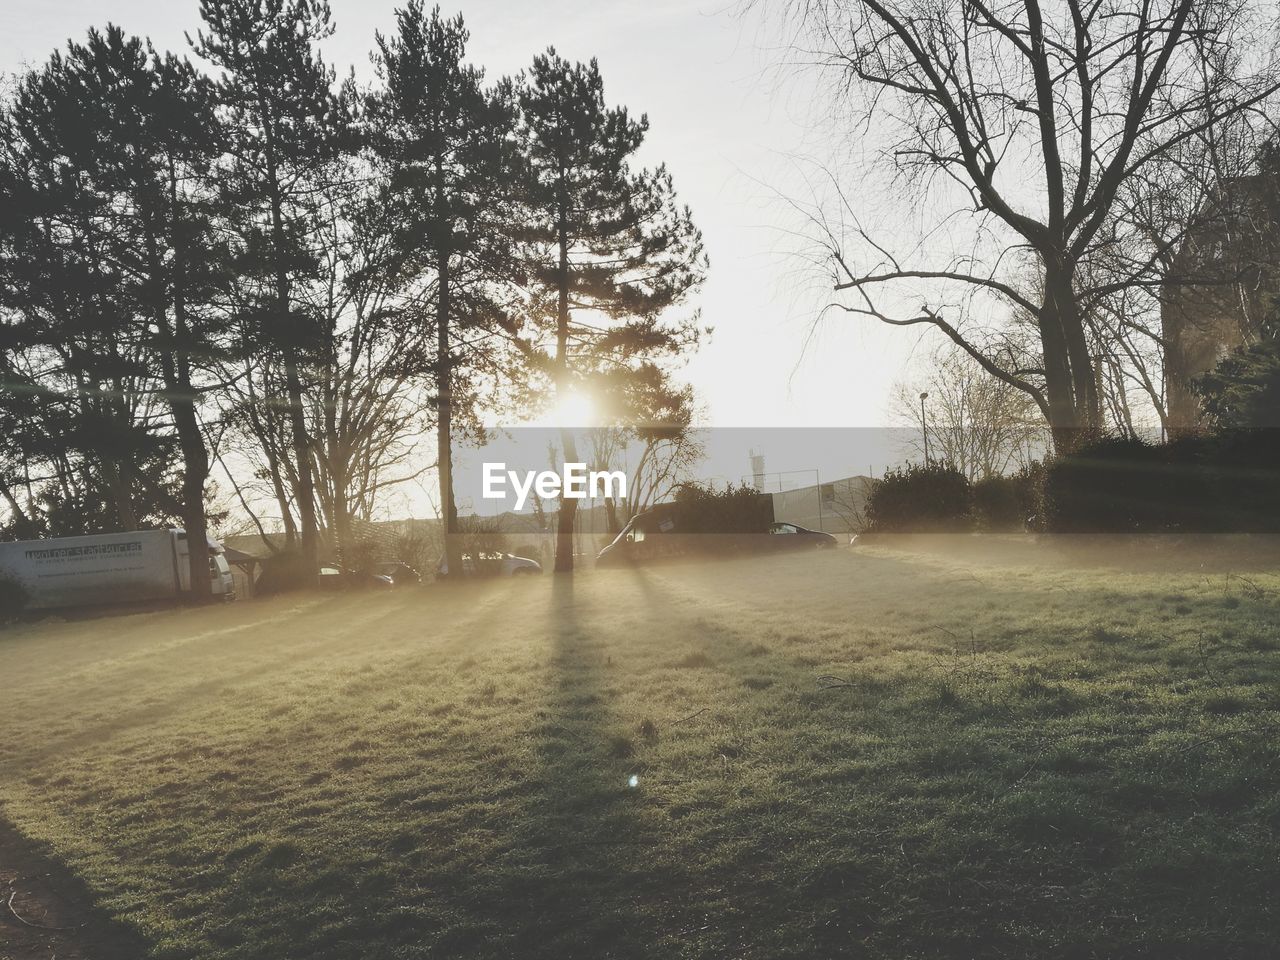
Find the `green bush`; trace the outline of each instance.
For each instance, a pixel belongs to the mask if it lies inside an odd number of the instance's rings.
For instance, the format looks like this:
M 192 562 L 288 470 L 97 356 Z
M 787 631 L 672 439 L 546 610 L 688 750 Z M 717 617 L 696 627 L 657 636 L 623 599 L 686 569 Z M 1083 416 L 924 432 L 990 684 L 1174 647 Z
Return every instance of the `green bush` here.
M 1056 459 L 1046 467 L 1043 494 L 1048 505 L 1048 530 L 1067 533 L 1179 533 L 1280 532 L 1280 457 L 1275 430 L 1237 430 L 1210 435 L 1184 436 L 1159 444 L 1136 438 L 1108 438 Z
M 982 532 L 1016 531 L 1024 528 L 1028 514 L 1025 510 L 1024 496 L 1025 489 L 1020 477 L 991 476 L 971 485 L 972 513 L 975 527 Z
M 1226 430 L 1220 432 L 1208 442 L 1213 464 L 1211 479 L 1217 500 L 1216 520 L 1222 530 L 1257 533 L 1280 533 L 1280 429 L 1272 428 Z
M 973 524 L 972 493 L 969 482 L 963 473 L 950 464 L 934 463 L 927 465 L 913 464 L 888 471 L 872 488 L 867 505 L 868 531 L 878 533 L 915 533 L 960 532 L 970 530 Z
M 1048 460 L 1033 462 L 1024 466 L 1014 476 L 1023 524 L 1023 529 L 1029 531 L 1044 531 L 1049 528 L 1051 510 L 1045 494 L 1045 479 L 1048 469 Z
M 958 470 L 946 464 L 913 465 L 888 472 L 873 488 L 867 505 L 868 531 L 894 533 L 1033 530 L 1075 534 L 1224 533 L 1280 533 L 1280 428 L 1231 429 L 1207 435 L 1180 436 L 1158 444 L 1135 437 L 1111 437 L 1098 440 L 1071 453 L 1032 464 L 1010 477 L 995 477 L 969 484 Z
M 1062 533 L 1121 533 L 1168 532 L 1184 527 L 1185 511 L 1178 510 L 1178 503 L 1185 499 L 1185 489 L 1190 477 L 1162 445 L 1149 443 L 1137 437 L 1113 437 L 1096 441 L 1068 455 L 1057 457 L 1048 468 L 1045 479 L 1045 496 L 1050 505 L 1050 530 Z
M 1238 348 L 1218 363 L 1215 368 L 1196 379 L 1192 386 L 1200 398 L 1204 411 L 1210 422 L 1223 429 L 1262 428 L 1280 428 L 1280 340 L 1274 335 L 1257 343 Z
M 753 535 L 764 531 L 774 519 L 772 497 L 745 485 L 728 485 L 725 490 L 718 492 L 696 483 L 686 483 L 678 488 L 674 496 L 676 528 L 683 534 Z

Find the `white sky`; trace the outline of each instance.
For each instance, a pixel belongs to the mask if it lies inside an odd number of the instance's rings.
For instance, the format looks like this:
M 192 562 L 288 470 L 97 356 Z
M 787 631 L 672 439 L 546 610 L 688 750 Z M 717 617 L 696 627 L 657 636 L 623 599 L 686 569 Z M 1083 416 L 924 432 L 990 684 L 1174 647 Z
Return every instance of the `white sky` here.
M 697 387 L 713 426 L 883 425 L 887 420 L 886 397 L 917 341 L 917 334 L 878 328 L 869 321 L 833 318 L 804 349 L 820 291 L 791 254 L 797 243 L 783 232 L 796 224 L 776 195 L 800 196 L 796 162 L 827 147 L 811 133 L 823 119 L 821 91 L 814 78 L 775 71 L 778 41 L 755 15 L 737 16 L 732 0 L 469 0 L 441 4 L 447 14 L 460 8 L 472 33 L 471 58 L 494 75 L 517 72 L 550 43 L 569 59 L 599 58 L 609 101 L 649 114 L 652 128 L 644 156 L 646 163 L 666 162 L 705 236 L 712 267 L 697 302 L 714 335 L 683 373 Z M 166 48 L 186 52 L 184 33 L 200 26 L 197 0 L 5 0 L 0 6 L 0 72 L 40 63 L 70 37 L 81 38 L 89 26 L 111 21 Z M 341 75 L 351 65 L 367 77 L 374 30 L 391 31 L 396 0 L 330 0 L 337 32 L 324 51 Z
M 495 75 L 518 72 L 551 43 L 568 59 L 599 58 L 607 100 L 650 116 L 651 130 L 642 159 L 647 164 L 666 162 L 704 235 L 712 269 L 696 302 L 714 334 L 680 374 L 694 384 L 704 408 L 703 424 L 716 427 L 888 426 L 890 389 L 921 349 L 921 333 L 883 327 L 869 320 L 836 316 L 813 330 L 818 305 L 826 301 L 822 283 L 793 255 L 802 245 L 793 232 L 804 227 L 779 197 L 807 199 L 802 175 L 807 160 L 835 158 L 846 169 L 859 167 L 858 146 L 834 139 L 821 84 L 814 76 L 779 69 L 781 41 L 758 15 L 738 16 L 733 0 L 469 0 L 441 4 L 446 15 L 461 9 L 472 34 L 469 58 Z M 40 64 L 55 47 L 109 21 L 171 50 L 188 52 L 184 32 L 199 28 L 198 0 L 4 0 L 0 5 L 0 73 Z M 341 76 L 352 66 L 366 79 L 375 30 L 392 31 L 397 0 L 330 0 L 337 31 L 323 52 Z M 388 508 L 393 514 L 430 512 L 432 479 Z M 870 208 L 890 204 L 893 216 L 909 220 L 914 214 L 881 192 L 858 197 L 856 183 L 841 183 Z M 794 464 L 779 451 L 768 463 L 769 470 L 812 469 L 803 453 Z M 746 449 L 718 469 L 737 476 L 746 471 Z M 868 469 L 860 456 L 843 473 Z

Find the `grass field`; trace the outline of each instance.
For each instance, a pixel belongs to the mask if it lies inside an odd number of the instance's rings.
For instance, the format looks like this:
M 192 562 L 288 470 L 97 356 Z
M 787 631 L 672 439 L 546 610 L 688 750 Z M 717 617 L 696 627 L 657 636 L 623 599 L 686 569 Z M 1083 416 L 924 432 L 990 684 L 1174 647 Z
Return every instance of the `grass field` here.
M 1192 551 L 1155 563 L 1103 546 L 1095 555 L 1013 543 L 995 548 L 912 552 L 886 547 L 370 595 L 310 598 L 12 628 L 0 633 L 0 816 L 84 878 L 107 912 L 139 930 L 159 958 L 530 957 L 1273 957 L 1280 922 L 1280 573 L 1247 569 L 1230 550 L 1202 560 Z

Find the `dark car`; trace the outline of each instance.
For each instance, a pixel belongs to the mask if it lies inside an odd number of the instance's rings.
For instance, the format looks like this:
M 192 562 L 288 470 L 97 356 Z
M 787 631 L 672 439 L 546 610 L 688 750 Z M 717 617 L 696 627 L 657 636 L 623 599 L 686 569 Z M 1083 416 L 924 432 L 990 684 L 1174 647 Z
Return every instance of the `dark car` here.
M 325 564 L 319 568 L 316 580 L 316 584 L 319 589 L 327 591 L 337 591 L 356 588 L 391 589 L 395 584 L 391 577 L 383 575 L 376 571 L 365 574 L 356 573 L 333 564 Z
M 770 546 L 775 549 L 826 549 L 835 547 L 838 543 L 835 537 L 824 532 L 816 531 L 792 523 L 776 522 L 769 526 Z
M 691 503 L 662 503 L 632 517 L 617 537 L 598 554 L 595 565 L 602 567 L 657 561 L 689 556 L 707 558 L 748 553 L 836 547 L 836 537 L 791 523 L 774 521 L 772 499 L 767 493 L 735 498 L 733 502 Z
M 394 587 L 401 587 L 421 583 L 421 577 L 417 571 L 406 563 L 399 561 L 387 561 L 375 565 L 372 571 L 372 575 L 389 579 Z
M 319 590 L 331 591 L 344 590 L 350 585 L 349 577 L 341 568 L 331 565 L 322 565 L 317 572 L 315 584 Z

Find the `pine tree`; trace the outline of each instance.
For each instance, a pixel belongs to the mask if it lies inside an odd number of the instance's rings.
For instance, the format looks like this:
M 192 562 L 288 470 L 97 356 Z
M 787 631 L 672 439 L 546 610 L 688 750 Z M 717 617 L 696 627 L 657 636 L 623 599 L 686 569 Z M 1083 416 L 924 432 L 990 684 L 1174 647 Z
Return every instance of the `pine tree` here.
M 1219 361 L 1214 368 L 1196 379 L 1194 386 L 1202 401 L 1207 418 L 1216 428 L 1231 430 L 1269 430 L 1273 437 L 1280 426 L 1280 337 L 1268 335 L 1256 343 L 1238 348 Z
M 151 306 L 155 324 L 152 348 L 158 360 L 183 459 L 183 521 L 188 538 L 192 595 L 197 602 L 209 596 L 210 580 L 204 546 L 208 536 L 206 485 L 211 466 L 196 411 L 200 394 L 192 371 L 201 365 L 216 365 L 225 331 L 224 313 L 214 303 L 226 283 L 228 260 L 224 246 L 215 235 L 215 212 L 210 179 L 222 147 L 224 131 L 217 121 L 213 86 L 185 60 L 170 55 L 151 58 L 152 106 L 143 129 L 151 130 L 154 164 L 138 187 L 152 204 L 144 245 L 150 275 L 164 281 L 154 290 Z
M 199 393 L 192 368 L 212 361 L 221 348 L 218 341 L 225 328 L 221 312 L 213 304 L 226 282 L 226 255 L 215 233 L 212 187 L 214 167 L 222 151 L 222 132 L 216 116 L 213 85 L 185 60 L 151 51 L 140 39 L 124 37 L 119 28 L 109 27 L 105 35 L 92 31 L 86 48 L 74 48 L 77 79 L 86 101 L 95 105 L 101 128 L 95 153 L 97 183 L 117 198 L 112 208 L 128 212 L 111 228 L 110 254 L 122 269 L 140 328 L 145 360 L 162 386 L 172 416 L 183 463 L 181 513 L 189 544 L 192 598 L 199 602 L 210 597 L 207 553 L 196 545 L 207 542 L 206 488 L 210 464 L 197 413 Z
M 27 448 L 28 456 L 50 471 L 28 486 L 43 501 L 45 530 L 136 529 L 146 522 L 167 522 L 179 509 L 171 484 L 172 438 L 157 428 L 157 397 L 137 311 L 138 278 L 119 254 L 135 220 L 106 159 L 122 118 L 139 112 L 130 88 L 112 89 L 112 100 L 103 98 L 97 67 L 123 56 L 124 40 L 115 32 L 89 34 L 97 53 L 74 44 L 22 78 L 0 122 L 0 138 L 4 145 L 0 250 L 2 305 L 13 319 L 8 329 L 4 374 L 11 384 L 34 399 L 27 412 L 39 418 L 45 437 Z
M 97 337 L 126 345 L 134 392 L 141 396 L 156 394 L 169 409 L 183 462 L 181 494 L 177 508 L 193 545 L 206 539 L 205 485 L 210 464 L 196 412 L 198 393 L 192 367 L 215 355 L 221 315 L 210 306 L 224 277 L 213 227 L 210 182 L 214 163 L 221 152 L 211 84 L 183 60 L 159 55 L 115 26 L 91 31 L 85 44 L 70 44 L 66 54 L 55 57 L 39 78 L 40 95 L 22 99 L 27 128 L 40 147 L 65 163 L 58 178 L 70 189 L 47 193 L 43 217 L 48 221 L 83 210 L 91 214 L 80 218 L 81 273 L 111 277 L 109 289 L 91 290 L 99 303 L 110 302 L 113 307 Z M 192 592 L 197 601 L 210 595 L 207 552 L 190 550 Z M 75 349 L 78 337 L 68 324 L 48 328 L 49 346 L 72 355 L 88 352 Z M 138 477 L 148 459 L 165 472 L 167 456 L 151 457 L 136 451 L 123 474 Z M 119 517 L 120 526 L 138 526 L 136 515 Z
M 348 127 L 342 102 L 333 92 L 334 74 L 318 54 L 317 43 L 332 34 L 329 5 L 321 0 L 201 0 L 201 15 L 208 29 L 200 31 L 193 45 L 198 53 L 223 71 L 217 89 L 233 162 L 224 182 L 228 201 L 240 209 L 250 259 L 260 259 L 264 289 L 260 328 L 262 345 L 278 354 L 283 365 L 290 422 L 303 562 L 310 573 L 318 567 L 318 538 L 312 457 L 304 410 L 302 371 L 309 353 L 319 338 L 318 324 L 292 294 L 296 279 L 314 270 L 315 253 L 309 246 L 311 203 L 317 183 L 347 143 Z
M 495 284 L 509 261 L 511 203 L 517 159 L 513 89 L 508 81 L 486 89 L 483 70 L 464 63 L 469 35 L 461 16 L 445 19 L 437 6 L 428 16 L 421 0 L 413 0 L 397 13 L 397 33 L 392 37 L 378 36 L 376 60 L 383 86 L 370 101 L 371 139 L 390 172 L 390 190 L 400 211 L 395 240 L 401 255 L 400 268 L 410 275 L 434 274 L 433 299 L 436 341 L 433 368 L 437 393 L 438 475 L 448 571 L 461 570 L 456 504 L 452 487 L 452 442 L 459 415 L 459 367 L 477 365 L 477 354 L 492 347 L 486 338 L 471 335 L 511 324 L 495 297 Z
M 576 389 L 589 390 L 592 378 L 636 368 L 650 357 L 679 354 L 696 342 L 697 330 L 693 317 L 673 322 L 663 315 L 701 282 L 707 266 L 700 235 L 687 208 L 678 205 L 667 169 L 632 171 L 631 163 L 648 130 L 647 116 L 634 121 L 623 107 L 607 107 L 597 62 L 569 64 L 552 49 L 536 59 L 520 95 L 522 138 L 528 165 L 527 194 L 529 223 L 522 237 L 528 279 L 535 295 L 530 314 L 541 337 L 544 371 L 557 397 Z M 557 572 L 573 570 L 572 535 L 577 501 L 563 498 L 559 508 L 555 568 Z M 576 442 L 569 425 L 562 425 L 561 440 L 565 461 L 577 461 Z

